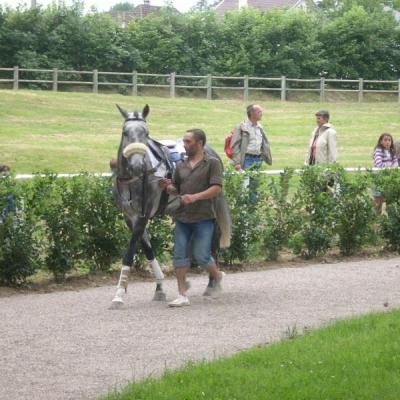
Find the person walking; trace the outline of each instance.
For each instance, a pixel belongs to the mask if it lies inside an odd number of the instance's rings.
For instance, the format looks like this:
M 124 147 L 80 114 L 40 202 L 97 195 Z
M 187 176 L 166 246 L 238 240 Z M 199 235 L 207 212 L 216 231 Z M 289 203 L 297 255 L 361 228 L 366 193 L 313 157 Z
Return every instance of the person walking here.
M 203 130 L 197 129 L 191 129 L 184 134 L 183 141 L 187 157 L 188 158 L 177 163 L 176 170 L 172 180 L 168 179 L 161 179 L 160 186 L 166 189 L 169 194 L 180 196 L 180 206 L 175 213 L 175 236 L 173 256 L 173 264 L 177 277 L 178 295 L 175 300 L 169 303 L 169 307 L 179 307 L 191 305 L 187 293 L 188 288 L 186 281 L 186 275 L 190 265 L 189 253 L 191 249 L 191 255 L 199 266 L 208 270 L 214 281 L 214 287 L 216 291 L 221 290 L 221 283 L 224 273 L 219 270 L 214 259 L 211 254 L 212 242 L 216 218 L 213 200 L 221 192 L 223 183 L 223 171 L 221 162 L 216 158 L 212 157 L 205 153 L 206 136 Z

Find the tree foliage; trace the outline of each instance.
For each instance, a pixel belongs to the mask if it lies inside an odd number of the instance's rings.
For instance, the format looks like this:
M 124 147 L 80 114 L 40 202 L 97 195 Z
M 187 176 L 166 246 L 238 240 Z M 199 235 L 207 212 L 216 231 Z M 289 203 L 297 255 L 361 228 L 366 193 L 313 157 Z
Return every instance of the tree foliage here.
M 76 0 L 71 7 L 53 4 L 46 8 L 29 9 L 22 6 L 15 9 L 0 7 L 0 67 L 49 68 L 130 72 L 134 70 L 152 73 L 168 73 L 173 72 L 198 75 L 212 74 L 231 75 L 276 76 L 286 75 L 295 78 L 315 77 L 321 75 L 333 78 L 398 79 L 400 66 L 400 28 L 392 13 L 384 10 L 383 6 L 396 6 L 396 1 L 348 0 L 323 0 L 315 11 L 306 13 L 299 10 L 277 10 L 262 12 L 252 9 L 244 9 L 239 12 L 228 13 L 221 19 L 210 8 L 212 1 L 200 1 L 190 13 L 180 14 L 167 6 L 159 13 L 153 13 L 142 19 L 135 19 L 124 29 L 108 14 L 95 11 L 85 14 L 82 2 Z M 117 7 L 132 3 L 122 2 L 113 7 Z
M 133 3 L 128 1 L 124 2 L 121 2 L 117 3 L 110 8 L 110 11 L 115 12 L 126 12 L 133 11 L 135 7 Z

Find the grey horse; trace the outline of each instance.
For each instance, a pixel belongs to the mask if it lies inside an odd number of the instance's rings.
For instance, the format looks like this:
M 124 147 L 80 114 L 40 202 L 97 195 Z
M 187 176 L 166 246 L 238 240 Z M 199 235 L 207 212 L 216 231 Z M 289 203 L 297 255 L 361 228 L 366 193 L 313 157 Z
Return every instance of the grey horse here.
M 114 196 L 117 206 L 121 209 L 126 223 L 132 233 L 131 239 L 127 250 L 122 262 L 122 266 L 116 293 L 113 299 L 111 308 L 120 308 L 124 303 L 123 298 L 127 291 L 129 274 L 137 248 L 137 244 L 140 243 L 156 279 L 156 288 L 153 300 L 166 301 L 166 295 L 162 286 L 164 275 L 154 254 L 146 228 L 148 221 L 158 213 L 163 212 L 166 201 L 165 194 L 158 184 L 161 179 L 171 174 L 173 167 L 168 157 L 168 149 L 150 138 L 146 118 L 151 110 L 147 104 L 141 112 L 128 112 L 116 105 L 124 119 L 121 141 L 119 147 L 113 189 Z M 231 224 L 230 213 L 224 198 L 221 194 L 216 200 L 215 205 L 219 237 L 219 246 L 223 248 L 230 246 Z M 218 155 L 208 146 L 205 151 L 219 159 Z M 207 288 L 212 288 L 212 279 Z

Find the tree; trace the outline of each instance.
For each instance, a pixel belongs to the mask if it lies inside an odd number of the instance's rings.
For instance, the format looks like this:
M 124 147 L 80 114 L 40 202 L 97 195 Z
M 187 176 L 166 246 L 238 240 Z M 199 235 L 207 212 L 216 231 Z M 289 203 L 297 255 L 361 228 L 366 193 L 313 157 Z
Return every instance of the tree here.
M 320 40 L 324 45 L 324 59 L 328 60 L 326 67 L 329 76 L 346 79 L 356 79 L 360 77 L 367 79 L 396 79 L 400 72 L 400 32 L 392 15 L 381 10 L 377 10 L 373 12 L 365 10 L 362 6 L 353 6 L 350 10 L 328 22 L 324 27 L 320 35 Z
M 133 9 L 135 8 L 133 3 L 128 1 L 124 2 L 121 2 L 117 3 L 110 8 L 110 12 L 127 12 L 135 10 Z
M 359 6 L 363 7 L 366 11 L 371 12 L 381 11 L 385 5 L 394 9 L 400 9 L 400 0 L 323 0 L 317 3 L 318 7 L 325 13 L 332 15 L 342 15 L 346 12 L 350 10 L 354 6 Z
M 215 1 L 203 0 L 199 0 L 190 10 L 190 12 L 194 12 L 198 11 L 202 12 L 204 11 L 208 11 L 212 9 L 219 3 L 220 3 L 220 0 Z

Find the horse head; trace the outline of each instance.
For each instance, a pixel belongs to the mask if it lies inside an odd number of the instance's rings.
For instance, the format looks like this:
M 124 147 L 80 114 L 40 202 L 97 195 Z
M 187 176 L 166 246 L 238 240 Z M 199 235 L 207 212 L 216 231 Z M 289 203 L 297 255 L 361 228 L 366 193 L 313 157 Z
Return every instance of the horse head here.
M 117 107 L 124 118 L 124 122 L 118 156 L 118 176 L 123 177 L 141 177 L 144 171 L 151 168 L 151 164 L 147 155 L 149 150 L 147 146 L 147 142 L 149 135 L 149 131 L 146 122 L 146 118 L 151 110 L 147 104 L 143 109 L 142 112 L 128 112 L 117 105 Z

